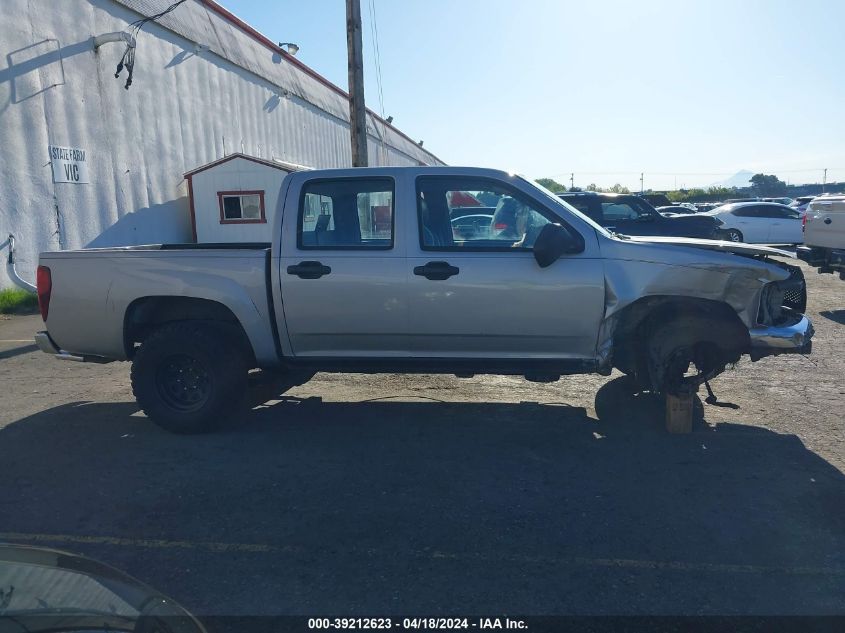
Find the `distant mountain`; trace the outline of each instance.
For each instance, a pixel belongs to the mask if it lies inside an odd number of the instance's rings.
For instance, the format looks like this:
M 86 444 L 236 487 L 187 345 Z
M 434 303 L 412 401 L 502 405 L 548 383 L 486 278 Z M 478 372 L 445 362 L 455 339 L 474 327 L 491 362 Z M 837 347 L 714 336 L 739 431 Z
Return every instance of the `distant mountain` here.
M 738 188 L 742 188 L 751 186 L 750 179 L 754 176 L 754 172 L 746 170 L 741 170 L 732 176 L 724 180 L 713 183 L 709 186 L 720 187 L 726 187 L 730 188 L 734 187 Z

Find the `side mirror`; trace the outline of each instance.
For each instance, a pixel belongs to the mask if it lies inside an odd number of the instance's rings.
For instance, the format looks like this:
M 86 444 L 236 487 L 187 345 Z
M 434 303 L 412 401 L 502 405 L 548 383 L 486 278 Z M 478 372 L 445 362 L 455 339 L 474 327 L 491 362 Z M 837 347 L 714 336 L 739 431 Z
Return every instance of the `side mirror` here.
M 536 238 L 533 248 L 534 257 L 538 264 L 542 268 L 548 267 L 565 254 L 574 254 L 582 252 L 584 248 L 583 240 L 573 234 L 561 225 L 549 223 L 544 226 Z

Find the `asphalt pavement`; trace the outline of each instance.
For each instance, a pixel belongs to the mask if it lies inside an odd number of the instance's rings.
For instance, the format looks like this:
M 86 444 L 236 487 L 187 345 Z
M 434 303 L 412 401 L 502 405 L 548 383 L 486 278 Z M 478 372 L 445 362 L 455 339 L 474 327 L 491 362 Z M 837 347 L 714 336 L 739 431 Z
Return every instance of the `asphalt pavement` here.
M 132 399 L 125 362 L 99 366 L 56 361 L 33 348 L 30 336 L 41 325 L 39 316 L 5 318 L 0 328 L 0 541 L 55 547 L 88 555 L 116 566 L 168 595 L 197 615 L 282 614 L 339 615 L 446 614 L 845 614 L 845 447 L 843 443 L 845 284 L 834 277 L 810 275 L 810 313 L 818 333 L 812 357 L 782 357 L 741 365 L 713 382 L 719 398 L 737 408 L 697 404 L 696 425 L 690 435 L 669 435 L 664 431 L 662 402 L 633 393 L 624 377 L 570 377 L 553 384 L 534 384 L 518 378 L 320 374 L 253 397 L 255 408 L 214 435 L 183 437 L 168 434 L 147 421 Z

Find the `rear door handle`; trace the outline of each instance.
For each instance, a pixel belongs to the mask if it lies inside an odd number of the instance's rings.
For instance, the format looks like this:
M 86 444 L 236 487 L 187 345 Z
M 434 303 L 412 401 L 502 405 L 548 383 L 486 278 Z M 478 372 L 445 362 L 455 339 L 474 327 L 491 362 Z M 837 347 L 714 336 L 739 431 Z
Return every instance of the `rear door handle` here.
M 443 261 L 433 261 L 428 263 L 423 266 L 417 266 L 413 269 L 414 275 L 423 276 L 430 280 L 445 280 L 452 276 L 459 274 L 460 268 L 452 266 L 447 262 Z
M 322 264 L 317 261 L 303 261 L 296 265 L 291 265 L 287 267 L 287 273 L 291 275 L 295 275 L 302 279 L 317 279 L 323 276 L 331 273 L 331 268 Z

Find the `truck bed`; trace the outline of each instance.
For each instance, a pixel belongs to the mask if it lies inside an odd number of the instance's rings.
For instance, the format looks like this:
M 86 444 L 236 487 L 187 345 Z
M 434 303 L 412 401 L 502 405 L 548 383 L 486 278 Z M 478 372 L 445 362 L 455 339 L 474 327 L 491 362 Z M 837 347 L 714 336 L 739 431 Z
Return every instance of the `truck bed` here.
M 116 360 L 127 360 L 133 352 L 124 335 L 128 315 L 143 301 L 161 297 L 186 297 L 208 302 L 218 302 L 236 316 L 256 350 L 267 350 L 273 357 L 259 360 L 271 364 L 275 361 L 275 343 L 271 325 L 274 320 L 268 293 L 270 245 L 263 243 L 231 243 L 227 244 L 162 244 L 52 252 L 41 254 L 41 265 L 50 268 L 52 286 L 47 328 L 55 345 L 65 351 Z

